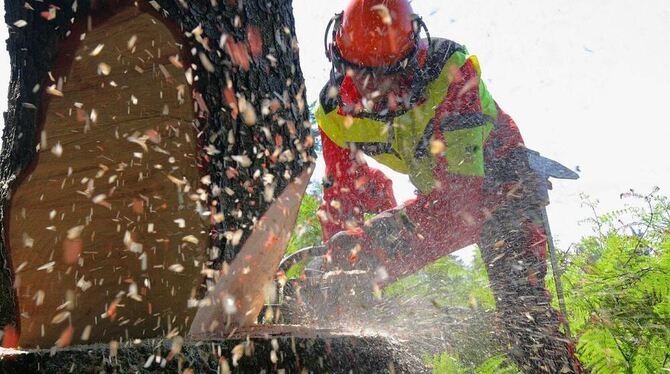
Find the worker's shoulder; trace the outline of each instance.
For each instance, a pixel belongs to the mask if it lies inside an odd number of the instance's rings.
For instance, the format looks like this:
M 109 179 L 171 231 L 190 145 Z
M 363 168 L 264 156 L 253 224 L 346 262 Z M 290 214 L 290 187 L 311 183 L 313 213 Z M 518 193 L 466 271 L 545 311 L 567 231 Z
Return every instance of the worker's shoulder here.
M 431 38 L 430 43 L 428 57 L 428 62 L 435 61 L 441 61 L 450 57 L 455 53 L 459 52 L 467 54 L 467 49 L 462 45 L 454 41 L 444 38 Z
M 439 73 L 450 58 L 456 53 L 468 54 L 467 49 L 462 45 L 454 41 L 444 38 L 431 38 L 425 65 L 428 70 L 435 70 L 435 73 L 439 74 Z

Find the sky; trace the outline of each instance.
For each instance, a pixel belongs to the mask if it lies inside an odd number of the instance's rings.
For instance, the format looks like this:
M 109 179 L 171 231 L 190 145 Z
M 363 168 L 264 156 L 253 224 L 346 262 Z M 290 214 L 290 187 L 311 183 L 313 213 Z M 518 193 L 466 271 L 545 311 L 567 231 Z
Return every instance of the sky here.
M 3 25 L 0 29 L 0 40 L 4 41 L 0 50 L 0 113 L 4 113 L 7 109 L 7 96 L 10 74 L 10 63 L 5 41 L 8 39 L 8 30 L 7 25 Z M 0 8 L 0 15 L 3 21 L 5 17 L 4 4 Z M 4 128 L 4 118 L 3 121 L 2 128 Z
M 666 91 L 670 86 L 670 4 L 667 0 L 646 0 L 643 7 L 636 0 L 507 0 L 503 1 L 477 0 L 460 1 L 438 0 L 415 0 L 412 4 L 415 12 L 423 16 L 432 35 L 450 39 L 464 45 L 479 59 L 486 84 L 499 105 L 514 118 L 524 137 L 527 146 L 574 169 L 579 166 L 582 178 L 577 181 L 555 181 L 548 210 L 553 232 L 560 247 L 565 248 L 590 231 L 588 225 L 579 223 L 591 214 L 582 204 L 581 193 L 599 199 L 602 212 L 621 208 L 630 202 L 620 199 L 620 194 L 632 188 L 641 192 L 649 192 L 656 185 L 668 196 L 670 189 L 670 161 L 667 144 L 670 137 L 670 119 L 664 114 L 668 103 Z M 344 0 L 293 0 L 302 69 L 306 80 L 308 101 L 315 101 L 328 76 L 329 66 L 323 52 L 323 33 L 328 20 L 349 2 Z M 410 198 L 414 189 L 405 177 L 380 166 L 394 181 L 394 191 L 399 202 Z M 5 47 L 0 52 L 0 97 L 7 97 L 9 62 Z M 6 41 L 8 29 L 0 26 L 0 38 Z M 6 111 L 7 100 L 0 100 L 0 111 Z M 317 179 L 323 174 L 323 164 L 317 170 Z

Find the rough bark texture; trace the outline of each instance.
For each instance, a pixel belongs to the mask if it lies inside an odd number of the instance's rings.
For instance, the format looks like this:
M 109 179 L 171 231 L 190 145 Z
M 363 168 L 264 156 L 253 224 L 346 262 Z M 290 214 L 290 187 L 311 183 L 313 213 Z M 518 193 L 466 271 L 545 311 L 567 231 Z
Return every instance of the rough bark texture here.
M 185 35 L 192 58 L 192 74 L 196 110 L 199 116 L 195 122 L 202 151 L 202 165 L 211 175 L 209 199 L 212 216 L 223 212 L 223 221 L 212 226 L 212 267 L 233 259 L 248 236 L 254 221 L 267 209 L 271 197 L 279 194 L 291 179 L 313 162 L 312 139 L 309 132 L 308 111 L 305 103 L 303 79 L 298 60 L 298 52 L 290 1 L 271 0 L 223 1 L 218 2 L 202 1 L 158 0 L 138 3 L 160 17 L 164 17 Z M 45 17 L 52 5 L 47 2 L 31 2 L 31 10 L 20 0 L 5 1 L 6 17 L 10 35 L 7 46 L 11 59 L 11 79 L 0 163 L 0 218 L 4 220 L 10 195 L 15 182 L 34 159 L 39 129 L 46 104 L 45 87 L 53 83 L 48 75 L 59 49 L 59 44 L 67 35 L 72 22 L 89 22 L 89 15 L 110 13 L 122 5 L 134 6 L 132 1 L 59 1 L 55 19 Z M 17 306 L 12 284 L 12 267 L 4 224 L 0 229 L 0 326 L 17 324 Z M 15 22 L 25 20 L 25 26 Z
M 54 372 L 107 373 L 257 373 L 261 372 L 310 373 L 417 373 L 429 372 L 418 357 L 411 354 L 396 342 L 382 337 L 359 337 L 347 335 L 335 335 L 327 331 L 311 331 L 277 328 L 264 332 L 258 331 L 248 339 L 242 334 L 229 339 L 198 342 L 185 342 L 180 352 L 171 355 L 173 340 L 147 340 L 137 344 L 121 344 L 116 355 L 110 355 L 110 345 L 79 346 L 62 350 L 36 350 L 25 353 L 0 357 L 0 369 L 3 373 Z M 307 337 L 305 333 L 315 335 Z
M 34 92 L 35 87 L 45 82 L 47 72 L 57 52 L 58 43 L 65 35 L 71 13 L 67 10 L 57 19 L 50 23 L 40 20 L 39 12 L 32 12 L 24 8 L 23 1 L 5 1 L 5 22 L 9 27 L 10 37 L 6 44 L 11 60 L 11 78 L 8 93 L 9 105 L 4 117 L 5 123 L 2 141 L 2 155 L 0 159 L 0 200 L 2 204 L 0 216 L 4 222 L 10 191 L 19 173 L 29 165 L 33 158 L 35 151 L 36 132 L 39 125 L 39 106 L 42 96 L 39 88 Z M 4 223 L 0 230 L 2 238 L 0 250 L 0 326 L 16 323 L 17 304 L 12 287 L 12 268 L 6 243 L 7 241 Z M 13 26 L 19 19 L 29 22 L 31 26 L 21 27 Z M 44 6 L 41 10 L 48 10 Z

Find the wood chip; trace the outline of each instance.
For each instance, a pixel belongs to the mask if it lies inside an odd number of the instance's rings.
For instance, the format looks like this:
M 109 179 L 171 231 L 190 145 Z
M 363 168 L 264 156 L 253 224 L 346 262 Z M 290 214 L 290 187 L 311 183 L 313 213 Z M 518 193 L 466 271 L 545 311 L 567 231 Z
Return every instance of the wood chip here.
M 91 325 L 87 325 L 82 332 L 81 336 L 81 340 L 86 341 L 90 338 L 91 330 L 92 332 L 92 327 Z
M 69 318 L 70 316 L 70 312 L 68 311 L 64 311 L 55 315 L 52 319 L 51 323 L 54 324 L 59 324 L 63 322 Z
M 38 290 L 33 297 L 35 301 L 35 305 L 38 306 L 42 305 L 44 301 L 46 294 L 43 290 Z
M 183 65 L 179 59 L 179 55 L 169 56 L 169 61 L 176 67 L 179 69 L 183 69 Z
M 167 176 L 170 181 L 178 186 L 184 186 L 186 183 L 186 181 L 182 179 L 179 179 L 173 176 L 168 174 Z
M 35 240 L 26 233 L 24 232 L 22 236 L 22 238 L 23 244 L 25 248 L 33 248 L 34 242 Z
M 104 47 L 104 44 L 98 44 L 90 53 L 89 55 L 92 56 L 96 56 L 101 52 Z
M 430 151 L 432 155 L 444 154 L 443 153 L 446 148 L 445 144 L 442 141 L 438 140 L 432 140 L 430 144 Z
M 44 270 L 51 271 L 55 265 L 55 261 L 51 261 L 51 262 L 45 264 L 37 268 L 38 271 Z
M 244 345 L 245 344 L 241 343 L 237 345 L 232 349 L 232 362 L 234 367 L 237 367 L 239 359 L 243 356 L 244 350 Z
M 390 25 L 394 22 L 393 21 L 391 14 L 388 8 L 383 4 L 380 4 L 373 6 L 369 9 L 376 11 L 379 17 L 381 18 L 382 22 L 386 25 Z
M 214 66 L 207 56 L 202 52 L 200 52 L 199 55 L 200 60 L 203 66 L 208 72 L 212 73 L 216 70 Z
M 189 235 L 182 238 L 182 241 L 194 244 L 194 245 L 198 245 L 199 243 L 199 239 L 192 235 Z
M 173 264 L 168 267 L 168 271 L 169 270 L 176 273 L 180 273 L 184 270 L 184 266 L 180 264 Z
M 136 44 L 138 38 L 137 35 L 132 35 L 127 42 L 127 47 L 129 50 L 133 48 L 135 46 L 135 42 Z
M 250 158 L 246 155 L 235 155 L 231 156 L 231 158 L 242 166 L 242 167 L 247 168 L 252 165 L 252 162 Z
M 65 96 L 64 95 L 61 91 L 56 88 L 56 85 L 50 85 L 52 86 L 48 86 L 46 90 L 47 94 L 54 96 L 61 97 Z
M 63 348 L 68 346 L 71 344 L 73 337 L 74 331 L 74 327 L 70 325 L 70 326 L 66 327 L 61 334 L 58 340 L 56 341 L 55 346 L 59 348 Z
M 103 62 L 102 62 L 98 64 L 98 68 L 97 71 L 98 75 L 102 75 L 106 76 L 110 74 L 111 72 L 111 66 Z

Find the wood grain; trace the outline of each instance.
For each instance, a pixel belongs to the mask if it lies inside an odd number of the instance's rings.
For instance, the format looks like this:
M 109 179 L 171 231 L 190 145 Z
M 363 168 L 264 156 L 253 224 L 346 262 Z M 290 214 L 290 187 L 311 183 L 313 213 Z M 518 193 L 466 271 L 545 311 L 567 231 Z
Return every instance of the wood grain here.
M 197 158 L 198 149 L 190 90 L 177 56 L 183 52 L 168 28 L 152 16 L 129 6 L 85 34 L 66 73 L 52 82 L 63 96 L 51 96 L 45 116 L 37 160 L 13 193 L 9 214 L 9 241 L 21 314 L 21 345 L 48 347 L 72 335 L 72 343 L 83 343 L 82 334 L 93 342 L 184 333 L 194 312 L 187 304 L 201 280 L 201 269 L 207 256 L 209 221 L 206 195 Z

